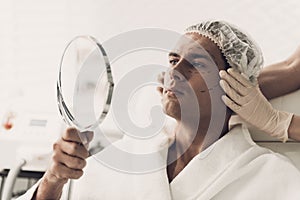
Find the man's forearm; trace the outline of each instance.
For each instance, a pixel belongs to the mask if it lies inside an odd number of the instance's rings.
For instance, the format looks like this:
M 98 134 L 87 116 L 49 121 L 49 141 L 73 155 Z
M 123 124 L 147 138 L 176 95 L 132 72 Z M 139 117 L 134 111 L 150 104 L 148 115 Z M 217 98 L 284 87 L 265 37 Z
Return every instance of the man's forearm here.
M 62 194 L 62 190 L 67 180 L 62 180 L 54 182 L 55 181 L 50 181 L 45 177 L 43 177 L 33 197 L 34 200 L 42 200 L 49 199 L 53 200 L 60 199 L 60 198 Z

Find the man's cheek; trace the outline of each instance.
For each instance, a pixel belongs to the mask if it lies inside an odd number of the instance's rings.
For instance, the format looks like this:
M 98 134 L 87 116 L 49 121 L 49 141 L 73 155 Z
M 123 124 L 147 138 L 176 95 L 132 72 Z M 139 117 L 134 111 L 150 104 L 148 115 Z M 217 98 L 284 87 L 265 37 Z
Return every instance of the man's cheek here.
M 203 75 L 203 80 L 207 88 L 207 90 L 209 90 L 214 87 L 216 87 L 216 85 L 219 85 L 220 78 L 218 74 L 218 71 L 212 70 L 214 71 L 211 71 L 208 75 L 207 73 L 204 77 Z

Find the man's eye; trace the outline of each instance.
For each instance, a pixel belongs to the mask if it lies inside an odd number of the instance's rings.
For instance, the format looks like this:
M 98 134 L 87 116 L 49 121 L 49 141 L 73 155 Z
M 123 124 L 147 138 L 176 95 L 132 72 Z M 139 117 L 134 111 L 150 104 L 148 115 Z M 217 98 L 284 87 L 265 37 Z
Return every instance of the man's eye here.
M 170 59 L 169 62 L 171 65 L 176 65 L 178 61 L 177 59 Z
M 199 62 L 195 63 L 192 63 L 193 68 L 194 67 L 198 67 L 201 68 L 205 67 L 205 64 L 201 63 L 197 63 Z

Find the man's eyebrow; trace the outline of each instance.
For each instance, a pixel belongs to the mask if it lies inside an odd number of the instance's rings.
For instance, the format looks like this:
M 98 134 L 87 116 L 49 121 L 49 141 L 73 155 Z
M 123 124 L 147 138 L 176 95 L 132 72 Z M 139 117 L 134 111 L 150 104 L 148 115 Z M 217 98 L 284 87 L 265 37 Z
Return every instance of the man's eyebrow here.
M 202 54 L 196 53 L 192 53 L 189 55 L 190 59 L 204 58 L 204 59 L 209 61 L 211 60 L 210 56 Z M 174 52 L 170 52 L 168 56 L 171 57 L 180 57 L 180 55 Z
M 171 57 L 171 56 L 174 57 L 180 57 L 180 55 L 174 52 L 170 52 L 168 56 Z

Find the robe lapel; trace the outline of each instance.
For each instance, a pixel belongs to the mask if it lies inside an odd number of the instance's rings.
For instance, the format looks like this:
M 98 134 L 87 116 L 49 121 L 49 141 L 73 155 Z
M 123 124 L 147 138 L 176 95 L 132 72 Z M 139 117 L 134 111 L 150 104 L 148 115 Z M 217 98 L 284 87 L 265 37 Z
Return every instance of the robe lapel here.
M 255 156 L 251 150 L 256 144 L 251 140 L 248 130 L 239 126 L 235 126 L 229 133 L 192 159 L 192 160 L 176 178 L 171 182 L 170 187 L 172 195 L 174 200 L 185 199 L 209 199 L 220 191 L 229 184 L 247 172 L 247 169 L 239 170 L 242 166 L 247 164 L 252 155 Z

